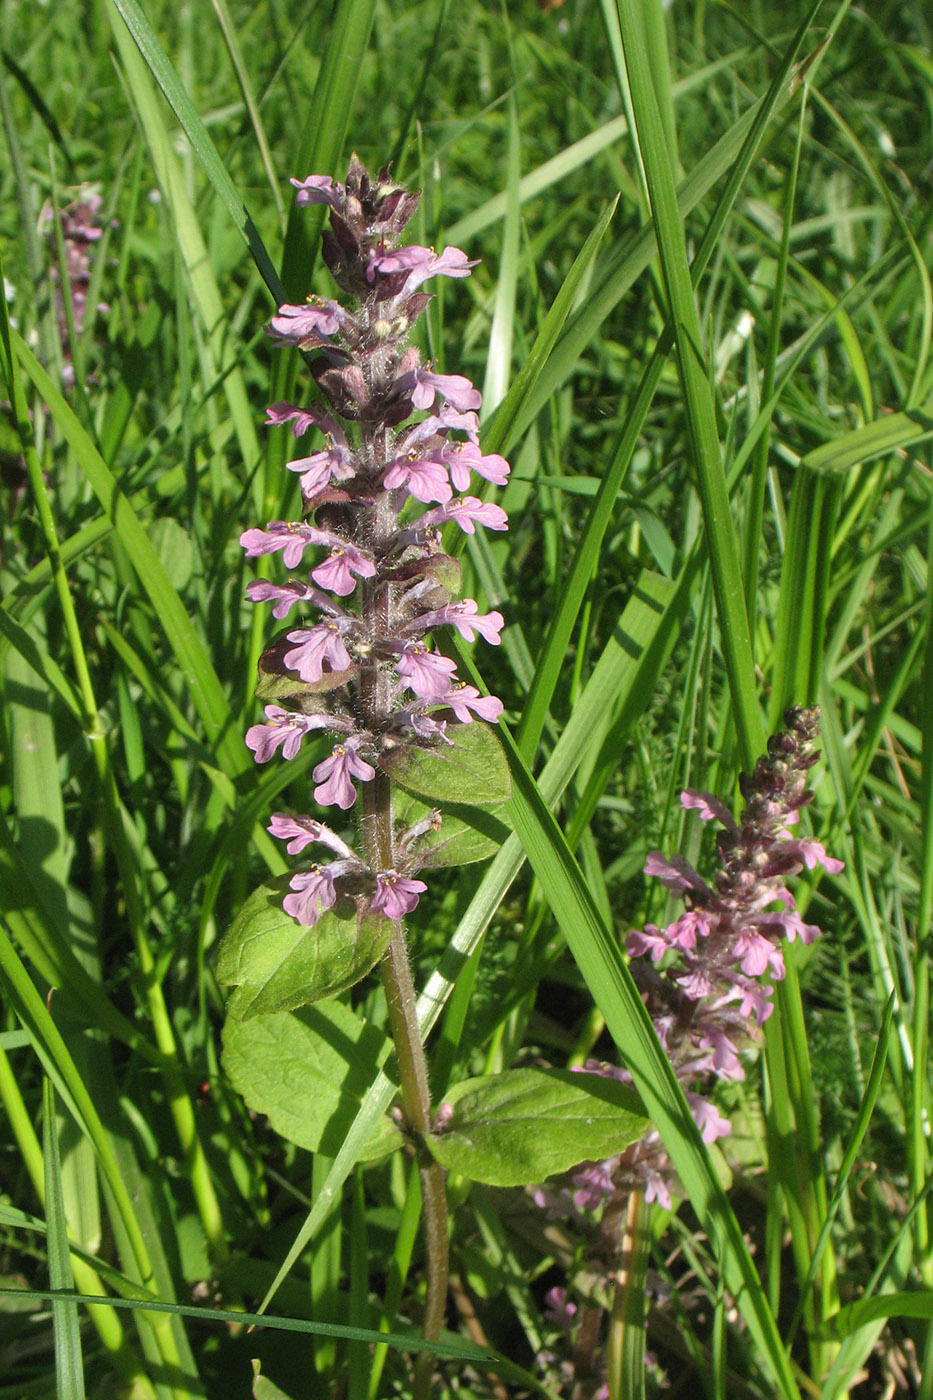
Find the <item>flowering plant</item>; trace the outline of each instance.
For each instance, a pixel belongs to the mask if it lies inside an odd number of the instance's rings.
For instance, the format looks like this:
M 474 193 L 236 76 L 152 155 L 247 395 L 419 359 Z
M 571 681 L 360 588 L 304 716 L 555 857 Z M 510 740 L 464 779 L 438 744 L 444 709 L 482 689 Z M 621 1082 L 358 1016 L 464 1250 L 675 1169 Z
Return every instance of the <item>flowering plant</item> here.
M 286 760 L 294 759 L 306 735 L 324 729 L 337 737 L 333 749 L 313 770 L 315 801 L 347 811 L 363 787 L 364 851 L 359 855 L 330 828 L 309 816 L 274 815 L 269 829 L 297 855 L 310 843 L 325 847 L 333 858 L 293 875 L 283 908 L 309 927 L 345 893 L 355 896 L 362 912 L 397 920 L 413 910 L 426 886 L 416 875 L 424 838 L 438 819 L 395 831 L 380 770 L 398 766 L 400 749 L 454 745 L 448 726 L 499 718 L 503 703 L 457 680 L 455 662 L 431 645 L 431 634 L 452 627 L 462 638 L 498 644 L 504 617 L 497 611 L 481 614 L 474 599 L 451 601 L 460 570 L 440 546 L 440 528 L 450 520 L 472 533 L 478 523 L 499 531 L 508 527 L 505 511 L 466 492 L 475 476 L 502 486 L 510 470 L 504 457 L 479 450 L 479 393 L 464 376 L 438 374 L 407 341 L 430 296 L 420 289 L 432 276 L 466 277 L 474 264 L 457 248 L 397 247 L 398 237 L 417 207 L 418 196 L 393 183 L 385 170 L 374 180 L 354 156 L 344 185 L 320 175 L 294 181 L 299 205 L 327 204 L 332 225 L 324 237 L 324 261 L 352 306 L 312 297 L 304 305 L 281 305 L 267 329 L 277 342 L 306 351 L 321 400 L 303 406 L 279 401 L 268 409 L 268 424 L 290 424 L 297 438 L 316 428 L 325 445 L 286 463 L 299 478 L 304 518 L 245 530 L 240 541 L 250 558 L 280 552 L 288 569 L 297 569 L 309 549 L 322 552 L 308 574 L 277 584 L 259 578 L 247 590 L 252 602 L 274 602 L 273 615 L 283 620 L 297 604 L 313 609 L 310 622 L 291 626 L 262 659 L 263 694 L 270 697 L 281 684 L 289 704 L 269 703 L 246 737 L 258 763 L 268 762 L 279 748 Z
M 466 276 L 473 265 L 460 250 L 396 245 L 418 199 L 391 181 L 385 170 L 374 180 L 354 156 L 344 185 L 320 175 L 295 182 L 299 204 L 327 204 L 331 230 L 324 235 L 324 260 L 352 307 L 321 299 L 280 307 L 267 329 L 278 342 L 304 350 L 323 404 L 274 403 L 266 420 L 302 436 L 315 427 L 325 445 L 286 464 L 300 480 L 303 518 L 246 529 L 240 540 L 250 558 L 281 552 L 286 567 L 297 570 L 308 550 L 322 551 L 305 576 L 251 582 L 247 595 L 284 620 L 296 604 L 314 610 L 307 624 L 288 626 L 261 657 L 259 693 L 266 713 L 245 735 L 258 763 L 296 759 L 307 736 L 329 730 L 337 742 L 312 770 L 315 800 L 344 814 L 360 803 L 357 844 L 310 814 L 273 813 L 269 829 L 293 856 L 316 844 L 330 856 L 253 893 L 225 937 L 217 963 L 218 978 L 237 987 L 229 1000 L 225 1045 L 227 1069 L 250 1102 L 263 1108 L 281 1100 L 277 1079 L 258 1085 L 254 1062 L 268 1041 L 259 1019 L 335 995 L 380 964 L 402 1100 L 395 1116 L 417 1154 L 424 1208 L 427 1272 L 423 1336 L 439 1336 L 447 1297 L 446 1169 L 494 1184 L 523 1184 L 638 1136 L 646 1121 L 635 1093 L 589 1076 L 519 1070 L 460 1082 L 434 1112 L 402 922 L 427 888 L 419 873 L 428 865 L 465 863 L 492 854 L 496 843 L 481 832 L 445 836 L 444 801 L 468 807 L 501 805 L 510 795 L 509 768 L 489 723 L 499 720 L 503 702 L 457 680 L 456 663 L 430 641 L 445 628 L 498 645 L 504 620 L 500 612 L 481 613 L 475 599 L 456 600 L 460 566 L 441 548 L 441 527 L 506 529 L 505 511 L 468 492 L 474 477 L 505 485 L 509 464 L 479 448 L 479 394 L 464 376 L 437 373 L 406 340 L 429 299 L 421 285 L 433 275 Z M 424 1351 L 415 1364 L 412 1395 L 428 1395 L 432 1358 Z M 394 785 L 416 800 L 398 820 Z M 279 1042 L 295 1028 L 279 1026 Z
M 683 858 L 650 851 L 644 869 L 684 901 L 686 909 L 663 929 L 652 923 L 627 935 L 630 966 L 656 1030 L 682 1086 L 703 1140 L 710 1145 L 730 1132 L 732 1124 L 701 1089 L 708 1081 L 744 1079 L 740 1052 L 755 1043 L 773 1008 L 770 982 L 785 977 L 783 940 L 810 943 L 821 934 L 818 927 L 804 922 L 786 880 L 817 865 L 836 875 L 844 866 L 815 839 L 794 833 L 801 809 L 813 801 L 806 775 L 819 757 L 813 745 L 819 731 L 819 708 L 792 707 L 784 713 L 786 729 L 772 736 L 753 773 L 742 773 L 738 784 L 746 803 L 737 821 L 720 797 L 688 788 L 680 796 L 684 810 L 695 810 L 703 821 L 719 822 L 717 845 L 720 865 L 709 883 Z M 676 1173 L 654 1127 L 610 1158 L 579 1164 L 561 1190 L 537 1187 L 533 1197 L 551 1216 L 596 1223 L 597 1255 L 608 1273 L 616 1269 L 641 1202 L 671 1208 Z M 577 1308 L 561 1287 L 549 1294 L 550 1312 L 568 1338 L 577 1334 Z M 577 1350 L 577 1361 L 588 1375 L 599 1376 L 606 1363 L 598 1353 L 599 1326 L 587 1317 L 588 1346 Z M 589 1059 L 584 1069 L 630 1084 L 628 1070 Z

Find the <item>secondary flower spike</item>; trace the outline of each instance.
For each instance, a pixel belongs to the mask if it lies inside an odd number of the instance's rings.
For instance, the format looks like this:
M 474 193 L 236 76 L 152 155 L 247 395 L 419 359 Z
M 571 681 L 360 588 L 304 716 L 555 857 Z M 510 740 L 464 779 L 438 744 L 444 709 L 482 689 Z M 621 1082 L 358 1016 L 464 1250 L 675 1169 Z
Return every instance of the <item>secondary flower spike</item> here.
M 783 940 L 810 943 L 820 934 L 819 928 L 803 921 L 786 881 L 816 864 L 836 875 L 844 863 L 828 855 L 819 841 L 793 834 L 801 809 L 812 801 L 806 774 L 819 757 L 813 744 L 819 733 L 819 708 L 791 707 L 784 714 L 786 729 L 772 736 L 753 773 L 742 773 L 739 783 L 746 805 L 737 821 L 721 798 L 688 788 L 681 794 L 682 807 L 720 825 L 717 840 L 719 866 L 708 882 L 682 857 L 649 852 L 644 872 L 660 880 L 686 903 L 683 913 L 664 928 L 650 924 L 627 935 L 630 966 L 659 1037 L 686 1092 L 695 1120 L 706 1143 L 728 1133 L 731 1125 L 698 1090 L 708 1078 L 743 1079 L 740 1052 L 754 1042 L 772 1010 L 770 981 L 785 977 Z M 619 1156 L 597 1164 L 585 1164 L 572 1176 L 572 1205 L 590 1211 L 621 1193 L 640 1187 L 648 1200 L 669 1206 L 674 1174 L 657 1132 L 652 1130 Z M 590 1063 L 585 1068 L 630 1082 L 627 1070 Z
M 439 527 L 452 519 L 472 534 L 478 525 L 502 531 L 508 523 L 502 508 L 473 494 L 482 480 L 502 487 L 510 470 L 504 457 L 479 451 L 479 393 L 464 375 L 438 373 L 409 342 L 412 328 L 432 297 L 422 286 L 437 276 L 466 278 L 475 264 L 463 251 L 399 244 L 401 234 L 420 197 L 393 182 L 386 169 L 373 178 L 354 155 L 344 184 L 322 174 L 293 180 L 298 205 L 327 205 L 331 224 L 323 235 L 323 257 L 342 295 L 341 302 L 316 297 L 279 307 L 266 329 L 278 346 L 302 350 L 320 396 L 307 406 L 281 401 L 268 407 L 266 424 L 320 437 L 285 466 L 299 477 L 302 508 L 297 520 L 276 520 L 244 530 L 240 541 L 248 557 L 280 554 L 284 568 L 301 572 L 278 583 L 257 578 L 247 589 L 251 602 L 274 602 L 273 615 L 289 623 L 260 661 L 261 695 L 266 700 L 265 721 L 251 725 L 246 740 L 258 763 L 298 757 L 305 735 L 330 730 L 334 747 L 313 767 L 314 797 L 320 805 L 364 811 L 383 756 L 404 746 L 439 748 L 450 744 L 454 726 L 500 718 L 502 702 L 458 680 L 455 663 L 432 642 L 434 632 L 497 644 L 504 620 L 500 612 L 481 613 L 474 599 L 455 600 L 448 584 L 460 574 L 455 561 L 441 554 Z M 355 897 L 359 911 L 397 920 L 413 910 L 426 886 L 417 876 L 420 847 L 433 819 L 396 833 L 376 869 L 312 816 L 276 814 L 269 829 L 295 853 L 319 843 L 339 856 L 295 873 L 283 907 L 301 923 L 312 925 L 343 896 Z

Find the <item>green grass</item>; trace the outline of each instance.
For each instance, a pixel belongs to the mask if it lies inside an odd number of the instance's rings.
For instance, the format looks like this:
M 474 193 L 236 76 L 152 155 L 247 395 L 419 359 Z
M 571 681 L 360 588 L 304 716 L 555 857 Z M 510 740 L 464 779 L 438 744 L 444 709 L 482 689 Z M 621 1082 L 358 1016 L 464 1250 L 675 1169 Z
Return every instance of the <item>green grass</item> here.
M 372 1163 L 364 1149 L 395 1088 L 375 1064 L 336 1155 L 312 1154 L 277 1137 L 227 1083 L 219 1055 L 225 1000 L 213 974 L 218 940 L 252 889 L 287 866 L 264 829 L 277 802 L 305 809 L 313 754 L 256 769 L 243 742 L 268 619 L 247 605 L 240 531 L 298 508 L 285 432 L 261 428 L 266 403 L 299 393 L 300 359 L 261 334 L 277 300 L 333 291 L 316 255 L 321 218 L 292 206 L 288 175 L 345 171 L 350 152 L 425 191 L 410 236 L 483 259 L 469 280 L 436 288 L 421 347 L 443 370 L 485 386 L 484 449 L 510 456 L 509 530 L 463 549 L 464 590 L 506 614 L 504 646 L 472 658 L 507 707 L 511 834 L 489 864 L 436 874 L 410 928 L 435 1087 L 514 1064 L 625 1058 L 684 1186 L 676 1213 L 649 1212 L 650 1265 L 671 1301 L 649 1300 L 646 1344 L 658 1370 L 639 1366 L 637 1312 L 614 1329 L 633 1394 L 669 1384 L 717 1396 L 933 1396 L 928 947 L 933 905 L 933 581 L 931 577 L 933 23 L 920 1 L 769 5 L 570 0 L 545 13 L 537 5 L 197 2 L 187 5 L 8 6 L 0 13 L 0 244 L 8 310 L 0 313 L 0 677 L 0 1290 L 0 1396 L 249 1397 L 266 1397 L 406 1395 L 423 1272 L 417 1176 L 401 1152 Z M 762 1053 L 718 1100 L 736 1128 L 712 1153 L 702 1143 L 626 969 L 624 934 L 665 913 L 643 858 L 657 846 L 712 865 L 677 797 L 687 784 L 731 796 L 789 702 L 824 707 L 813 829 L 846 870 L 797 887 L 821 942 L 792 952 Z M 539 1355 L 562 1345 L 543 1309 L 557 1283 L 605 1304 L 580 1238 L 523 1196 L 450 1181 L 453 1290 L 438 1396 L 525 1395 Z M 77 385 L 65 383 L 54 288 L 66 251 L 39 215 L 92 182 L 104 197 L 83 332 L 70 338 Z M 386 1010 L 374 978 L 345 999 L 380 1027 Z M 228 1313 L 267 1311 L 294 1328 L 246 1331 Z M 46 1298 L 69 1286 L 98 1307 Z

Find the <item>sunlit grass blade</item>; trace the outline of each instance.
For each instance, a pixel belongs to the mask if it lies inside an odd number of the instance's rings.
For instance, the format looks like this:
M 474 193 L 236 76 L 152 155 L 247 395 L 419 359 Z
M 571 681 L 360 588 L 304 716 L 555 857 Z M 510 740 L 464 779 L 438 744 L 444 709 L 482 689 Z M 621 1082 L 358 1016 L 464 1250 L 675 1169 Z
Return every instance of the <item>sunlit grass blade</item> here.
M 509 153 L 507 175 L 507 191 L 509 199 L 504 225 L 486 367 L 482 393 L 484 415 L 492 413 L 505 397 L 511 378 L 513 341 L 519 266 L 519 237 L 520 233 L 518 188 L 520 176 L 520 134 L 514 96 L 510 95 L 508 104 L 509 122 Z
M 258 104 L 254 95 L 250 74 L 226 0 L 212 0 L 224 37 L 248 113 L 256 142 L 268 180 L 270 191 L 278 212 L 280 224 L 284 226 L 286 215 L 279 175 L 276 171 Z M 275 282 L 267 281 L 267 285 L 277 303 L 278 280 L 276 275 Z M 256 262 L 265 281 L 267 269 Z
M 70 408 L 30 350 L 14 331 L 13 346 L 23 368 L 43 397 L 129 555 L 187 681 L 199 717 L 225 771 L 234 776 L 250 763 L 232 724 L 227 697 L 187 610 L 171 583 L 159 557 L 137 515 Z
M 229 308 L 225 308 L 215 276 L 210 254 L 164 119 L 164 110 L 154 89 L 143 58 L 121 18 L 112 15 L 112 29 L 127 77 L 128 88 L 150 151 L 156 175 L 171 212 L 172 225 L 204 335 L 202 352 L 208 363 L 208 382 L 217 384 L 225 398 L 247 475 L 254 474 L 257 483 L 260 450 L 255 421 L 255 408 L 251 405 L 240 363 L 238 338 L 232 333 L 228 322 Z M 258 487 L 254 487 L 253 500 L 259 497 Z
M 615 499 L 625 475 L 673 343 L 673 326 L 666 324 L 640 382 L 610 468 L 603 479 L 576 550 L 558 608 L 552 620 L 523 712 L 518 735 L 523 754 L 529 760 L 538 740 L 568 644 L 602 540 L 609 523 Z M 690 271 L 695 284 L 705 270 L 742 183 L 752 163 L 773 105 L 776 105 L 803 42 L 806 27 L 801 27 L 746 137 L 709 222 Z M 513 421 L 519 417 L 522 404 L 510 395 L 501 412 L 512 406 Z M 554 335 L 542 356 L 542 368 L 554 343 L 560 325 L 555 325 Z M 536 382 L 531 378 L 524 400 Z M 493 429 L 498 434 L 499 418 L 498 414 Z M 585 248 L 577 261 L 582 262 Z
M 75 956 L 68 940 L 68 926 L 54 925 L 42 905 L 26 864 L 4 817 L 0 813 L 0 910 L 17 943 L 42 977 L 61 992 L 82 1016 L 150 1061 L 157 1063 L 161 1057 L 143 1033 L 120 1012 Z
M 736 536 L 731 519 L 715 411 L 686 250 L 685 236 L 677 203 L 675 182 L 647 60 L 643 48 L 639 9 L 634 0 L 619 0 L 618 6 L 628 75 L 668 302 L 674 325 L 674 338 L 697 485 L 701 500 L 721 641 L 743 766 L 749 769 L 763 748 L 764 734 L 757 697 L 752 650 Z
M 383 1334 L 370 1329 L 338 1324 L 317 1323 L 313 1320 L 147 1300 L 114 1298 L 105 1300 L 113 1307 L 145 1314 L 210 1321 L 221 1327 L 258 1326 L 272 1330 L 315 1336 L 341 1338 L 366 1344 L 387 1344 L 412 1353 L 429 1350 L 440 1358 L 477 1365 L 551 1400 L 558 1400 L 553 1392 L 527 1371 L 497 1353 L 447 1333 L 439 1340 L 425 1342 L 416 1332 Z M 0 1288 L 0 1298 L 9 1293 L 21 1300 L 51 1302 L 53 1298 L 49 1290 Z M 73 1303 L 93 1305 L 101 1299 L 74 1292 L 70 1299 Z
M 55 693 L 75 719 L 80 723 L 82 714 L 80 702 L 73 686 L 58 664 L 10 614 L 5 608 L 0 607 L 0 633 L 29 667 L 31 672 L 42 679 L 49 693 Z
M 652 592 L 651 579 L 643 591 L 636 588 L 619 624 L 618 635 L 611 640 L 584 690 L 539 779 L 539 790 L 548 804 L 556 806 L 579 765 L 594 734 L 620 696 L 622 703 L 641 695 L 640 706 L 633 705 L 632 714 L 644 707 L 652 692 L 676 617 Z M 510 836 L 489 866 L 443 957 L 418 998 L 418 1015 L 422 1038 L 426 1038 L 445 1006 L 463 968 L 472 955 L 503 898 L 524 863 L 522 844 L 516 836 Z M 398 1091 L 385 1074 L 380 1073 L 367 1093 L 319 1195 L 267 1291 L 261 1306 L 266 1307 L 310 1240 L 314 1238 L 341 1187 L 365 1149 L 374 1127 Z
M 776 622 L 769 730 L 776 730 L 787 704 L 809 704 L 818 693 L 824 643 L 829 574 L 840 491 L 836 482 L 827 490 L 827 480 L 801 467 L 796 474 L 791 495 Z
M 118 1223 L 126 1238 L 139 1282 L 148 1289 L 152 1283 L 152 1266 L 135 1207 L 116 1159 L 110 1139 L 54 1021 L 28 975 L 4 929 L 0 925 L 0 973 L 9 1001 L 47 1074 L 79 1128 L 92 1142 L 103 1177 L 111 1194 Z M 154 1319 L 154 1335 L 152 1341 L 166 1370 L 166 1381 L 177 1386 L 179 1400 L 188 1395 L 185 1367 L 170 1324 Z
M 881 1085 L 887 1059 L 889 1038 L 894 1012 L 894 994 L 889 998 L 883 1015 L 868 1080 L 856 1120 L 849 1136 L 845 1152 L 837 1173 L 832 1194 L 800 1293 L 786 1338 L 786 1346 L 790 1349 L 800 1323 L 807 1297 L 815 1281 L 823 1252 L 829 1242 L 833 1224 L 842 1203 L 850 1174 L 874 1111 Z
M 108 0 L 118 11 L 149 69 L 182 126 L 200 163 L 248 247 L 255 263 L 277 305 L 286 300 L 283 286 L 253 221 L 193 103 L 141 6 L 134 0 Z M 274 183 L 274 172 L 270 172 L 270 183 Z
M 876 421 L 842 434 L 832 441 L 810 451 L 800 460 L 803 466 L 819 471 L 845 472 L 854 466 L 870 461 L 879 456 L 917 445 L 933 436 L 933 405 L 925 409 L 917 408 L 886 414 Z
M 623 140 L 629 130 L 628 117 L 623 115 L 614 118 L 573 143 L 522 177 L 519 186 L 519 200 L 523 204 L 545 191 L 565 181 L 578 169 Z M 465 245 L 493 223 L 505 216 L 507 201 L 506 192 L 495 195 L 459 219 L 447 229 L 447 239 L 457 246 Z M 732 70 L 749 50 L 742 48 L 730 52 L 678 79 L 672 89 L 675 100 L 709 84 L 717 76 Z
M 506 395 L 484 428 L 483 447 L 490 452 L 508 452 L 517 439 L 516 425 L 524 416 L 524 408 L 534 391 L 537 381 L 555 346 L 583 283 L 599 254 L 618 203 L 618 197 L 606 207 L 584 243 L 547 314 L 529 353 Z
M 308 103 L 306 118 L 292 154 L 296 176 L 302 178 L 309 173 L 335 173 L 344 155 L 344 145 L 360 74 L 361 63 L 367 47 L 375 13 L 375 0 L 339 0 L 328 28 L 326 44 L 313 93 Z M 323 222 L 324 206 L 309 210 L 301 209 L 291 203 L 283 249 L 282 280 L 290 297 L 299 300 L 307 294 L 318 251 L 318 236 Z M 293 378 L 294 364 L 287 371 Z
M 45 1192 L 48 1231 L 47 1238 L 50 1284 L 53 1291 L 70 1291 L 73 1287 L 73 1281 L 61 1181 L 61 1166 L 58 1145 L 54 1090 L 50 1081 L 45 1079 L 43 1085 Z M 84 1400 L 84 1369 L 77 1304 L 60 1298 L 52 1303 L 52 1315 L 55 1344 L 56 1400 Z
M 513 797 L 510 806 L 511 817 L 529 861 L 541 883 L 556 920 L 621 1053 L 698 1216 L 716 1244 L 724 1278 L 759 1348 L 761 1359 L 782 1396 L 797 1397 L 799 1393 L 774 1320 L 739 1225 L 716 1174 L 677 1079 L 616 940 L 601 919 L 557 822 L 512 746 Z
M 4 1050 L 0 1046 L 0 1097 L 17 1146 L 39 1201 L 44 1203 L 46 1176 L 42 1151 L 12 1066 Z M 155 1392 L 145 1373 L 143 1359 L 127 1338 L 119 1315 L 105 1304 L 89 1309 L 90 1319 L 114 1369 L 129 1389 L 135 1400 L 156 1400 Z M 75 1288 L 90 1295 L 103 1293 L 102 1277 L 126 1296 L 141 1296 L 140 1287 L 111 1267 L 75 1244 L 73 1240 L 69 1242 L 70 1263 Z M 26 1229 L 43 1235 L 49 1232 L 46 1222 L 17 1208 L 0 1205 L 0 1219 L 11 1230 Z M 24 1044 L 29 1045 L 28 1037 L 23 1034 Z

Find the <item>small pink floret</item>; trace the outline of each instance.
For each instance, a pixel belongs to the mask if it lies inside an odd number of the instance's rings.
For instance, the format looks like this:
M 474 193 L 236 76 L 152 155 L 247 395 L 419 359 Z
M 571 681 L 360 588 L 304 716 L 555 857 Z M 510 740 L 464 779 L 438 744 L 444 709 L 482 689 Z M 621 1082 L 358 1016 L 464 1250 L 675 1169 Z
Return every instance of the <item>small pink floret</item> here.
M 403 877 L 393 870 L 377 873 L 376 880 L 376 892 L 371 901 L 371 907 L 374 911 L 383 913 L 391 920 L 400 919 L 409 913 L 417 906 L 420 894 L 426 890 L 426 884 L 420 880 Z

